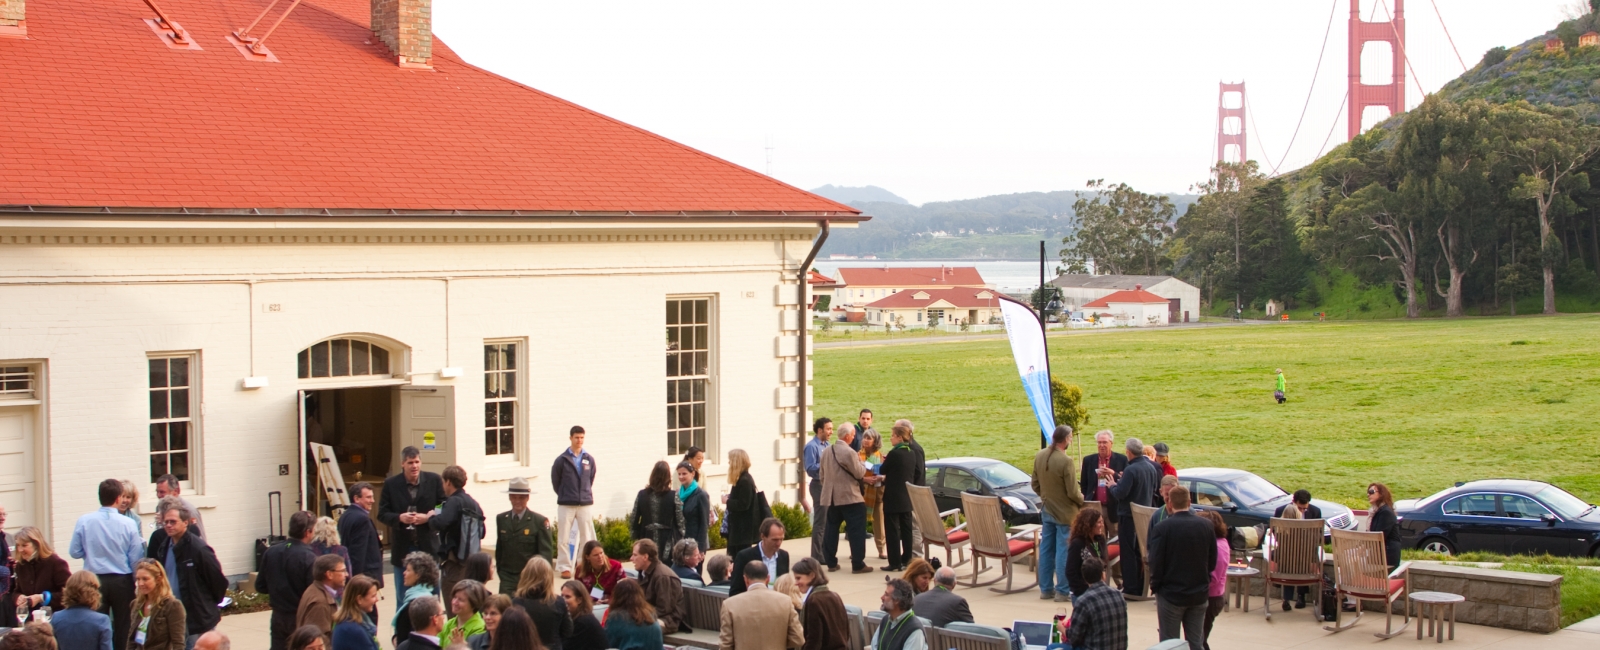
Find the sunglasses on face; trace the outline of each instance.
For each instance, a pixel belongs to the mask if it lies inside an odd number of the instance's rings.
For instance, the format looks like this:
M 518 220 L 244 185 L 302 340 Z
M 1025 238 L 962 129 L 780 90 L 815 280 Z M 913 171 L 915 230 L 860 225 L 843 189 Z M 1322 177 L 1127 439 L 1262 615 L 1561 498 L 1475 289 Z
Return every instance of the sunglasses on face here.
M 1369 489 L 1367 492 L 1368 495 L 1372 495 L 1377 494 L 1377 491 L 1374 489 Z

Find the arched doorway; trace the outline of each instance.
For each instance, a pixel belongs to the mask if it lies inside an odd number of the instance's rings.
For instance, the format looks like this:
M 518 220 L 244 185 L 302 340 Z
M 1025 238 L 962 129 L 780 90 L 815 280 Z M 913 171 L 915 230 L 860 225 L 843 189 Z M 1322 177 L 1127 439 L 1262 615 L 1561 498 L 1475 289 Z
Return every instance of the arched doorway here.
M 359 481 L 377 484 L 399 469 L 400 449 L 411 445 L 423 450 L 424 467 L 436 472 L 453 461 L 454 398 L 451 386 L 412 386 L 410 379 L 410 349 L 404 343 L 372 334 L 340 334 L 309 345 L 298 353 L 300 473 L 302 507 L 326 515 L 332 506 L 347 503 L 345 487 Z

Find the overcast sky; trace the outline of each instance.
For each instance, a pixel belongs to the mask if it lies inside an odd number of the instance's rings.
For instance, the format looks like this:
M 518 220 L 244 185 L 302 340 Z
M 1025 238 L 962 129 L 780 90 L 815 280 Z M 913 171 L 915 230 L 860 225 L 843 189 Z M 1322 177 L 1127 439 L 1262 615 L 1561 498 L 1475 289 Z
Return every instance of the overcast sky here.
M 879 185 L 917 203 L 1017 192 L 1079 189 L 1091 177 L 1128 183 L 1144 191 L 1181 192 L 1205 177 L 1214 156 L 1218 81 L 1248 83 L 1250 156 L 1266 168 L 1297 169 L 1346 137 L 1339 110 L 1346 88 L 1347 0 L 1081 0 L 972 2 L 868 0 L 795 2 L 616 0 L 435 0 L 435 33 L 478 66 L 801 187 L 828 185 Z M 1489 47 L 1514 45 L 1554 27 L 1574 0 L 1410 0 L 1406 7 L 1407 53 L 1416 76 L 1408 80 L 1407 105 L 1464 71 L 1435 14 L 1435 2 L 1466 66 L 1474 66 Z M 1284 157 L 1306 99 L 1325 32 L 1328 42 L 1301 130 Z M 1363 14 L 1383 19 L 1394 0 L 1361 0 Z M 1381 53 L 1368 52 L 1367 73 L 1388 74 Z

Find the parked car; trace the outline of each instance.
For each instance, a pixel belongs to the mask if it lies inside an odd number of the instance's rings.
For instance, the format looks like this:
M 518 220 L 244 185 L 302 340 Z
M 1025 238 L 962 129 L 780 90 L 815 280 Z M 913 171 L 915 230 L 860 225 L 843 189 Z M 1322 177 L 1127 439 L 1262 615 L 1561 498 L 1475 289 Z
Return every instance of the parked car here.
M 1540 554 L 1600 557 L 1600 514 L 1594 506 L 1551 484 L 1533 480 L 1491 479 L 1462 483 L 1425 498 L 1396 501 L 1396 511 L 1400 519 L 1401 539 L 1404 546 L 1451 554 L 1468 551 L 1483 551 L 1505 554 Z
M 1179 484 L 1189 489 L 1195 510 L 1216 510 L 1230 527 L 1245 527 L 1267 524 L 1279 507 L 1292 502 L 1291 494 L 1269 481 L 1245 470 L 1214 468 L 1191 468 L 1178 470 Z M 1310 502 L 1320 509 L 1327 528 L 1352 529 L 1358 524 L 1351 510 L 1340 504 L 1315 498 Z
M 1010 526 L 1028 523 L 1041 523 L 1042 500 L 1032 489 L 1030 475 L 1011 465 L 1000 460 L 972 457 L 961 457 L 927 461 L 926 480 L 941 511 L 962 508 L 961 494 L 965 492 L 1000 497 L 1002 515 Z

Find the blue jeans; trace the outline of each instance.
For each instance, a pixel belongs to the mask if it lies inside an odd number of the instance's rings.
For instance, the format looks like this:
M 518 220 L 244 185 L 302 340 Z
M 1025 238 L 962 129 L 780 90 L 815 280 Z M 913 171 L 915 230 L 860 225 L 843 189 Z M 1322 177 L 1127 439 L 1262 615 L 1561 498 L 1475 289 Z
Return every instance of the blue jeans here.
M 393 566 L 393 573 L 395 589 L 395 604 L 397 613 L 406 589 L 403 578 L 404 566 Z
M 1047 595 L 1051 594 L 1070 595 L 1069 583 L 1066 575 L 1068 539 L 1070 531 L 1070 522 L 1063 523 L 1055 521 L 1047 511 L 1041 514 L 1042 526 L 1039 553 L 1038 581 L 1042 593 Z

